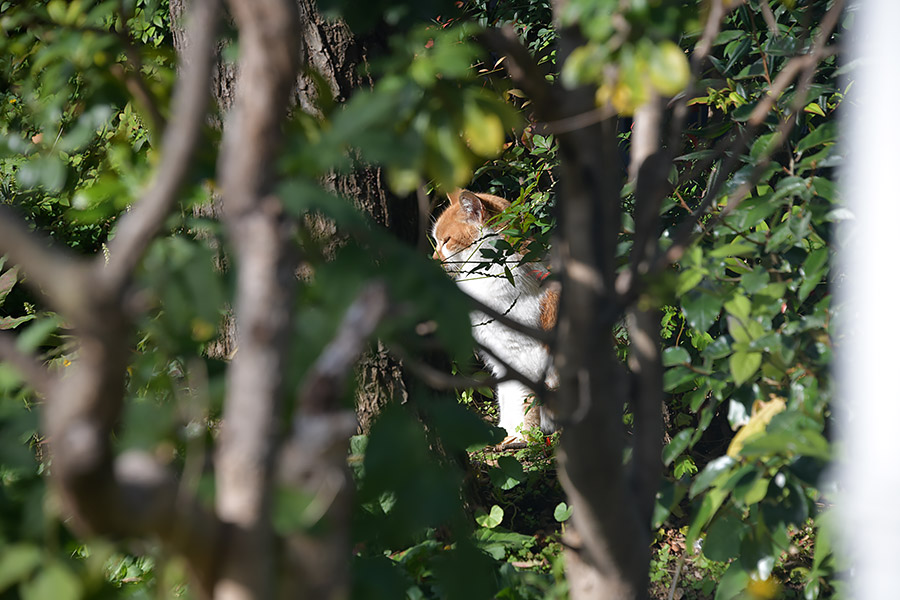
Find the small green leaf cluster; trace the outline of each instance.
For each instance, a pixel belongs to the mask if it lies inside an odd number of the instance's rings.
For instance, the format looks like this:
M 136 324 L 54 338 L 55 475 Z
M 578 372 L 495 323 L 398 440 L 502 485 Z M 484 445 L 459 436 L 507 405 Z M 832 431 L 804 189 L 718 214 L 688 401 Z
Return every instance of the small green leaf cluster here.
M 686 56 L 675 41 L 686 32 L 695 33 L 699 27 L 696 8 L 688 4 L 675 2 L 631 2 L 578 0 L 566 3 L 559 16 L 564 26 L 579 26 L 587 41 L 571 52 L 561 70 L 561 81 L 568 87 L 590 84 L 596 86 L 596 101 L 598 106 L 612 105 L 619 114 L 630 115 L 638 107 L 657 95 L 671 97 L 684 89 L 690 77 L 690 69 Z
M 822 517 L 818 507 L 829 503 L 818 482 L 832 457 L 829 416 L 833 387 L 829 372 L 834 343 L 833 324 L 838 314 L 828 287 L 834 285 L 832 225 L 847 213 L 838 204 L 833 168 L 841 161 L 832 114 L 844 97 L 835 59 L 824 60 L 804 98 L 797 98 L 794 84 L 775 100 L 773 109 L 749 147 L 741 152 L 738 165 L 713 199 L 711 216 L 702 222 L 698 241 L 687 249 L 668 282 L 680 315 L 667 306 L 663 319 L 665 390 L 670 394 L 671 438 L 662 455 L 672 470 L 657 517 L 689 505 L 688 546 L 706 534 L 701 551 L 708 559 L 729 562 L 715 598 L 730 599 L 761 583 L 780 589 L 772 570 L 779 556 L 793 548 L 788 529 Z M 729 16 L 713 47 L 712 68 L 703 74 L 706 93 L 691 102 L 706 108 L 689 134 L 693 149 L 677 159 L 676 192 L 662 208 L 663 219 L 670 224 L 662 237 L 674 236 L 680 220 L 697 207 L 715 181 L 705 170 L 699 177 L 688 175 L 700 162 L 718 170 L 726 164 L 709 149 L 718 142 L 747 134 L 747 118 L 786 63 L 810 42 L 797 23 L 823 13 L 826 2 L 791 8 L 783 4 L 773 8 L 778 30 L 767 28 L 756 3 L 744 4 Z M 805 572 L 808 598 L 824 592 L 833 563 L 823 558 Z M 785 119 L 794 125 L 781 146 L 779 129 Z
M 371 90 L 359 89 L 347 103 L 329 113 L 321 120 L 297 113 L 296 138 L 284 167 L 308 174 L 340 168 L 349 169 L 360 162 L 385 166 L 390 186 L 397 194 L 406 195 L 428 181 L 448 191 L 469 183 L 476 168 L 501 152 L 507 135 L 519 121 L 513 107 L 485 89 L 472 67 L 480 61 L 481 50 L 469 40 L 474 31 L 471 27 L 437 28 L 427 26 L 393 38 L 391 59 L 381 62 L 379 79 Z
M 108 234 L 113 217 L 134 200 L 149 176 L 155 123 L 148 112 L 150 106 L 165 107 L 174 77 L 172 51 L 158 48 L 167 38 L 167 22 L 161 20 L 168 9 L 158 2 L 127 3 L 130 13 L 120 12 L 118 3 L 41 1 L 22 6 L 4 3 L 0 16 L 4 34 L 0 39 L 0 146 L 0 202 L 9 203 L 14 197 L 18 206 L 38 226 L 69 246 L 91 254 Z M 128 89 L 140 80 L 147 96 L 142 103 L 134 103 Z M 154 38 L 154 42 L 138 43 L 143 34 Z

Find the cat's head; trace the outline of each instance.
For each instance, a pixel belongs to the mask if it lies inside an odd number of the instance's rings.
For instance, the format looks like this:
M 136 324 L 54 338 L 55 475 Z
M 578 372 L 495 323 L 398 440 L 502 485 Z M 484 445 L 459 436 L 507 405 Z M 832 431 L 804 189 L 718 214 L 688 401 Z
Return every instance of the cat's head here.
M 458 271 L 475 249 L 466 253 L 466 249 L 474 246 L 488 235 L 495 233 L 490 221 L 509 206 L 509 202 L 497 196 L 458 189 L 447 195 L 451 203 L 441 214 L 435 222 L 432 232 L 435 243 L 434 259 L 441 260 L 448 272 Z

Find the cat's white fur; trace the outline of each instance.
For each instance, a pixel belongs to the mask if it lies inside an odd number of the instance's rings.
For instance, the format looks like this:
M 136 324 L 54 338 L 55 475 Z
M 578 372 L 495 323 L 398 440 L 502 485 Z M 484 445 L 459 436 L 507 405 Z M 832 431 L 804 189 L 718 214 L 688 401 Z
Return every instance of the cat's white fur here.
M 513 320 L 536 329 L 541 329 L 542 302 L 546 302 L 547 288 L 542 282 L 547 272 L 545 266 L 535 263 L 519 265 L 516 256 L 506 263 L 514 282 L 510 282 L 506 275 L 504 264 L 493 262 L 486 268 L 475 268 L 488 260 L 482 256 L 482 249 L 494 249 L 494 244 L 503 237 L 488 223 L 476 223 L 477 235 L 475 243 L 456 251 L 438 237 L 438 222 L 432 232 L 436 242 L 435 252 L 462 291 Z M 557 387 L 557 377 L 547 347 L 526 334 L 509 328 L 481 312 L 475 311 L 470 314 L 474 337 L 487 351 L 480 351 L 483 360 L 497 378 L 506 376 L 505 363 L 532 381 L 544 381 L 550 387 Z M 505 381 L 498 384 L 496 392 L 500 416 L 499 426 L 506 430 L 509 436 L 520 439 L 520 432 L 526 420 L 526 412 L 533 403 L 533 391 L 518 381 Z M 529 410 L 540 411 L 540 421 L 534 416 L 527 421 L 540 425 L 544 431 L 552 431 L 555 427 L 547 409 L 533 405 Z

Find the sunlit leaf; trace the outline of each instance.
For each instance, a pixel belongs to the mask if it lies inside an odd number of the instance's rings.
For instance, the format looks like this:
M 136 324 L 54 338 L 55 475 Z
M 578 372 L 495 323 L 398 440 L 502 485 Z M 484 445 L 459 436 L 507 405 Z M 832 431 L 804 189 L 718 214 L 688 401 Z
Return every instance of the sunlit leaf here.
M 754 436 L 761 434 L 775 415 L 785 410 L 786 404 L 784 400 L 780 398 L 774 398 L 768 401 L 758 401 L 754 403 L 753 410 L 751 414 L 749 422 L 740 429 L 735 435 L 728 447 L 727 455 L 731 457 L 737 457 L 745 443 Z M 754 371 L 758 368 L 758 364 Z
M 488 513 L 481 511 L 481 513 L 476 513 L 475 520 L 480 526 L 488 529 L 492 529 L 498 526 L 503 521 L 504 511 L 499 505 L 493 505 Z

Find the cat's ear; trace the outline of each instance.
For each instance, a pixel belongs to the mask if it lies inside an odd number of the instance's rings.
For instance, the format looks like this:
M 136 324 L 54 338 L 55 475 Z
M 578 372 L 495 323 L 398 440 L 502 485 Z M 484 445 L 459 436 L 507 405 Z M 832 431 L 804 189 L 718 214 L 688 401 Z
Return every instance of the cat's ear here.
M 454 205 L 459 203 L 459 194 L 464 191 L 458 188 L 447 194 L 447 196 L 450 202 L 450 206 Z
M 461 190 L 458 195 L 458 201 L 461 207 L 465 221 L 475 224 L 483 224 L 485 217 L 485 211 L 484 206 L 480 198 L 475 194 L 467 190 Z

